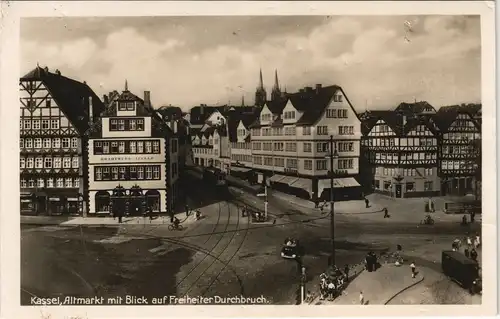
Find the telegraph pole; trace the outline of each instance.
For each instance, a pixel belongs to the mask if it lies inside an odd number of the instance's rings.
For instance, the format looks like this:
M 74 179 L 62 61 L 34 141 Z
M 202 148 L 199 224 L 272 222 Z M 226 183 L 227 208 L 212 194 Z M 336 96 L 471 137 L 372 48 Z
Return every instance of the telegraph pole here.
M 334 159 L 338 157 L 337 151 L 334 144 L 334 138 L 331 134 L 329 146 L 330 152 L 329 156 L 330 160 L 330 172 L 329 170 L 330 176 L 330 216 L 331 238 L 331 250 L 330 265 L 333 266 L 335 265 L 335 229 L 334 206 Z

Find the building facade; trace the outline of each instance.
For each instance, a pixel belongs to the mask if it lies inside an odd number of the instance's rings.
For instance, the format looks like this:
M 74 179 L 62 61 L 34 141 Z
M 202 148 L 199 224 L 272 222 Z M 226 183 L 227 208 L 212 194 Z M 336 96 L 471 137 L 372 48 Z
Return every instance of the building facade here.
M 87 139 L 85 134 L 89 121 L 96 120 L 105 107 L 93 91 L 84 83 L 65 77 L 57 69 L 53 74 L 48 68 L 37 67 L 20 79 L 20 168 L 21 214 L 49 214 L 53 215 L 68 214 L 87 214 L 87 204 L 84 198 L 87 182 L 87 168 L 88 154 L 86 149 Z
M 175 187 L 178 176 L 178 164 L 176 158 L 178 147 L 177 139 L 151 106 L 149 90 L 144 92 L 144 100 L 129 91 L 126 83 L 124 92 L 105 98 L 108 103 L 106 109 L 98 123 L 94 126 L 89 143 L 89 176 L 88 197 L 90 214 L 127 213 L 131 215 L 140 215 L 148 208 L 157 213 L 171 213 L 175 202 L 176 194 Z
M 481 104 L 471 104 L 469 105 L 460 105 L 443 107 L 438 111 L 436 120 L 441 129 L 438 172 L 441 178 L 441 193 L 444 195 L 460 195 L 473 194 L 480 197 L 481 165 Z
M 357 114 L 341 88 L 335 85 L 324 87 L 319 84 L 315 88 L 307 87 L 294 94 L 284 94 L 281 99 L 267 102 L 259 113 L 257 121 L 251 125 L 251 136 L 253 169 L 259 171 L 258 181 L 266 180 L 268 184 L 278 189 L 309 199 L 330 199 L 330 179 L 332 173 L 334 178 L 335 197 L 339 200 L 349 197 L 359 197 L 361 188 L 358 182 L 361 127 Z M 334 159 L 333 172 L 330 174 L 330 136 L 334 137 L 334 147 L 338 154 L 338 158 Z
M 438 148 L 439 130 L 432 120 L 433 112 L 426 114 L 404 111 L 399 108 L 393 111 L 374 111 L 365 119 L 364 123 L 368 128 L 362 141 L 364 153 L 369 167 L 368 172 L 372 178 L 363 182 L 371 182 L 371 187 L 373 191 L 393 197 L 400 198 L 431 196 L 437 196 L 440 192 L 439 179 L 437 167 L 438 159 Z

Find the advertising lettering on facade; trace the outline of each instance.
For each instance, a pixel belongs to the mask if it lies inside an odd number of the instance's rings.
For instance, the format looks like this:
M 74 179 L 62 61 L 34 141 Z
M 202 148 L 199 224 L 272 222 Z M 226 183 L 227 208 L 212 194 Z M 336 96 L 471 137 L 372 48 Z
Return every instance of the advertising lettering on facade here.
M 154 162 L 163 162 L 165 157 L 160 154 L 150 155 L 151 154 L 143 155 L 118 155 L 100 156 L 98 155 L 93 157 L 91 160 L 92 163 L 118 163 L 123 162 L 131 163 Z

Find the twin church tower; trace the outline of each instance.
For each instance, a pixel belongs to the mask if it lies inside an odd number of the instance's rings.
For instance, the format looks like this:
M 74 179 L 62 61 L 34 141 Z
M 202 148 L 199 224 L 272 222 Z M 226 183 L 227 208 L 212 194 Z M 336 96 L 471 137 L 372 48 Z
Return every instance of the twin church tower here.
M 266 102 L 267 101 L 267 92 L 265 88 L 264 87 L 263 81 L 262 70 L 260 70 L 259 84 L 256 90 L 255 95 L 255 106 L 263 107 Z M 281 90 L 279 84 L 277 70 L 275 70 L 275 81 L 271 94 L 271 101 L 275 101 L 280 99 L 284 97 L 286 94 L 286 87 L 283 93 Z

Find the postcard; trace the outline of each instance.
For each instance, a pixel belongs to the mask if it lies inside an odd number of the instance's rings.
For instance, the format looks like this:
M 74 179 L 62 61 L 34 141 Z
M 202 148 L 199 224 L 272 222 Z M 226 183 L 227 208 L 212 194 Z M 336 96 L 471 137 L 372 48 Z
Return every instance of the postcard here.
M 458 1 L 434 2 L 215 2 L 189 1 L 123 2 L 2 2 L 1 144 L 2 317 L 46 318 L 283 317 L 406 315 L 488 315 L 496 310 L 496 111 L 494 71 L 494 3 Z

